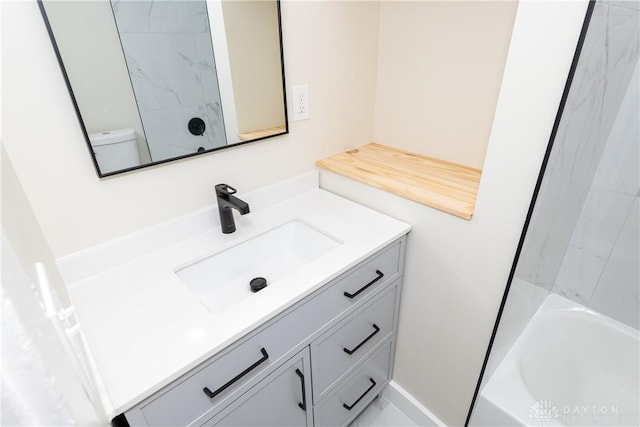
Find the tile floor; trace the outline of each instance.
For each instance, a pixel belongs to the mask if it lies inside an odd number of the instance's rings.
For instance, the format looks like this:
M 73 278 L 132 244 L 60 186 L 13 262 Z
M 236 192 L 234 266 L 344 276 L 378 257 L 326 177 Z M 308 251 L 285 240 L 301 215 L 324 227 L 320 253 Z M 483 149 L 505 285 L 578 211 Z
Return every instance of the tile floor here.
M 416 427 L 417 425 L 405 414 L 383 396 L 373 400 L 365 410 L 351 423 L 349 427 Z

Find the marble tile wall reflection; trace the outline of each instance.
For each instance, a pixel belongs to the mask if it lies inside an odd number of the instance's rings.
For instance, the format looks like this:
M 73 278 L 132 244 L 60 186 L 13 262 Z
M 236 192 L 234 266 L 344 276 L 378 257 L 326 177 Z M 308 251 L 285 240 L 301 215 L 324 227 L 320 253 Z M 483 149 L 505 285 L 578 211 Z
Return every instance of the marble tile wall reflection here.
M 130 33 L 167 33 L 208 32 L 208 19 L 207 12 L 204 2 L 189 0 L 190 1 L 150 0 L 143 1 L 137 0 L 111 0 L 112 7 L 118 23 L 119 32 Z
M 223 118 L 205 0 L 191 1 L 151 1 L 111 0 L 112 6 L 138 106 L 153 162 L 197 152 L 199 148 L 210 149 L 226 145 Z M 207 127 L 203 136 L 191 135 L 187 126 L 190 118 L 201 118 Z

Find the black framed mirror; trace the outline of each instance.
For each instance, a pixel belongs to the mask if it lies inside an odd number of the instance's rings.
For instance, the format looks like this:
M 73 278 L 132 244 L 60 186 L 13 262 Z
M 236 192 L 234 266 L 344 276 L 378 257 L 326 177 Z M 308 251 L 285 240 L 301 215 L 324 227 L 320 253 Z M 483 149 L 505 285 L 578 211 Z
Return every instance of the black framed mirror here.
M 57 0 L 38 0 L 39 5 L 87 143 L 98 177 L 104 177 L 264 139 L 288 133 L 280 8 L 280 0 L 97 0 L 88 2 Z

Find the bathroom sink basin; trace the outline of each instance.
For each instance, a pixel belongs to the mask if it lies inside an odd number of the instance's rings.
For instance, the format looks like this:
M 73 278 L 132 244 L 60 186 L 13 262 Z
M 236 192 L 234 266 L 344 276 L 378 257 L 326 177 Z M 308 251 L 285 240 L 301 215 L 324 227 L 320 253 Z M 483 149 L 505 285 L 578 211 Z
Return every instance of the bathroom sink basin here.
M 298 220 L 293 220 L 254 237 L 181 268 L 174 270 L 176 274 L 201 301 L 210 312 L 218 313 L 252 296 L 265 291 L 252 292 L 249 284 L 256 276 L 265 278 L 269 286 L 278 286 L 278 282 L 290 274 L 339 246 L 341 242 Z

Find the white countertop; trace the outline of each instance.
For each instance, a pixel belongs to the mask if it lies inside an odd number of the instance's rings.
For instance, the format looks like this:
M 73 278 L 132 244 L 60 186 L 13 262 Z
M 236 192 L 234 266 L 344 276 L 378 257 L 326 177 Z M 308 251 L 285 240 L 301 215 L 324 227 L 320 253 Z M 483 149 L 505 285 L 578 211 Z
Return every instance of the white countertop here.
M 235 214 L 237 231 L 228 235 L 221 234 L 216 205 L 195 213 L 106 243 L 60 259 L 58 263 L 69 288 L 69 292 L 104 386 L 103 392 L 111 406 L 106 409 L 110 418 L 123 412 L 215 354 L 225 347 L 404 234 L 411 230 L 409 225 L 317 188 L 317 175 L 315 171 L 239 197 L 249 203 L 252 213 L 242 216 Z M 174 273 L 176 268 L 248 239 L 293 219 L 299 219 L 318 228 L 342 241 L 341 245 L 289 275 L 275 286 L 268 287 L 224 311 L 213 315 Z

